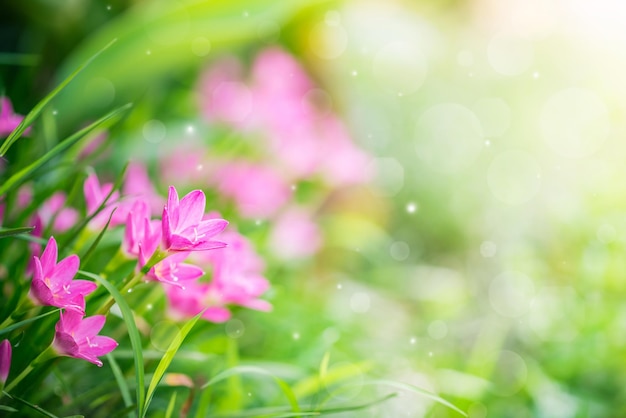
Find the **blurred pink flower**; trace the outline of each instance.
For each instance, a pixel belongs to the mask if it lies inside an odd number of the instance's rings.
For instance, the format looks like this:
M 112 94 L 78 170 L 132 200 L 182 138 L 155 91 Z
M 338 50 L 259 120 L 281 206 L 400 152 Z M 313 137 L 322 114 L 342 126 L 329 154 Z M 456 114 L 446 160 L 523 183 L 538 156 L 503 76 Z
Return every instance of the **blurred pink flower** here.
M 313 220 L 310 213 L 305 208 L 290 208 L 276 218 L 269 236 L 269 245 L 273 253 L 279 258 L 285 260 L 296 259 L 306 257 L 312 255 L 321 247 L 322 241 L 322 235 L 317 224 Z
M 41 257 L 34 256 L 34 273 L 29 294 L 35 303 L 47 306 L 54 306 L 71 310 L 84 314 L 85 305 L 84 296 L 94 291 L 98 285 L 92 282 L 83 280 L 72 280 L 78 270 L 80 261 L 77 255 L 71 255 L 57 263 L 58 253 L 57 244 L 54 237 L 50 237 Z
M 150 257 L 154 252 L 158 246 L 161 240 L 161 222 L 157 220 L 151 220 L 148 205 L 144 200 L 138 199 L 133 204 L 127 215 L 124 237 L 122 243 L 122 251 L 129 256 L 136 257 L 143 255 Z
M 276 171 L 269 167 L 241 162 L 225 164 L 221 167 L 215 177 L 217 181 L 217 189 L 224 196 L 233 200 L 241 216 L 247 218 L 269 218 L 288 202 L 292 194 L 290 187 Z
M 160 174 L 163 180 L 170 184 L 198 184 L 206 181 L 206 178 L 212 175 L 212 167 L 210 162 L 206 155 L 206 149 L 194 146 L 192 147 L 180 145 L 176 148 L 162 157 L 160 161 Z
M 149 279 L 184 288 L 190 281 L 200 277 L 205 273 L 202 269 L 194 265 L 184 263 L 190 252 L 178 252 L 169 256 L 152 267 L 146 276 Z M 142 261 L 143 266 L 147 260 Z
M 118 343 L 113 339 L 109 337 L 97 335 L 104 325 L 106 319 L 104 315 L 98 315 L 85 318 L 80 314 L 69 310 L 61 313 L 60 318 L 55 327 L 56 332 L 52 345 L 58 354 L 86 360 L 102 368 L 103 363 L 97 357 L 106 355 L 117 347 Z
M 2 96 L 4 97 L 0 97 L 0 136 L 7 136 L 20 124 L 24 117 L 13 112 L 13 108 L 11 102 L 8 97 Z M 28 127 L 24 133 L 28 134 L 30 130 Z
M 10 342 L 7 338 L 0 343 L 0 388 L 3 387 L 6 382 L 7 381 L 10 369 L 12 353 L 12 347 Z
M 54 220 L 52 227 L 55 231 L 60 232 L 66 231 L 76 224 L 78 217 L 78 212 L 72 208 L 64 208 L 66 200 L 66 196 L 64 192 L 60 191 L 55 193 L 49 198 L 43 202 L 37 212 L 43 225 L 49 225 L 52 220 Z
M 104 208 L 91 220 L 90 225 L 92 228 L 99 229 L 103 228 L 114 210 L 109 226 L 113 227 L 124 223 L 126 219 L 129 208 L 125 205 L 118 202 L 119 194 L 116 190 L 112 194 Z M 101 185 L 96 175 L 93 173 L 87 177 L 83 187 L 87 211 L 87 215 L 89 216 L 95 213 L 111 191 L 113 187 L 113 183 L 106 183 Z
M 206 309 L 203 318 L 213 322 L 222 322 L 228 320 L 231 315 L 228 305 L 237 305 L 253 309 L 265 311 L 271 310 L 271 305 L 266 301 L 258 298 L 269 288 L 269 282 L 260 274 L 265 265 L 262 260 L 256 253 L 247 239 L 237 232 L 227 231 L 218 236 L 228 244 L 225 248 L 216 251 L 192 254 L 193 260 L 201 266 L 207 264 L 212 268 L 213 276 L 210 283 L 186 283 L 184 288 L 165 287 L 171 315 L 178 318 L 186 318 L 191 317 Z
M 157 193 L 152 182 L 151 181 L 146 168 L 141 162 L 132 162 L 128 166 L 123 187 L 123 194 L 132 200 L 141 199 L 147 203 L 152 215 L 160 215 L 166 200 Z
M 245 128 L 252 122 L 250 118 L 254 104 L 252 91 L 242 81 L 242 72 L 241 65 L 236 58 L 227 58 L 220 61 L 202 75 L 199 88 L 200 92 L 200 105 L 204 116 L 211 120 L 223 122 L 238 128 Z
M 206 202 L 206 198 L 202 190 L 194 190 L 179 200 L 176 188 L 169 186 L 167 205 L 163 208 L 162 225 L 162 238 L 164 250 L 169 251 L 200 251 L 220 248 L 226 245 L 222 242 L 209 240 L 227 227 L 228 222 L 222 219 L 211 219 L 203 220 Z
M 177 320 L 191 318 L 204 310 L 202 318 L 212 322 L 226 322 L 231 316 L 231 312 L 223 303 L 219 297 L 213 297 L 212 292 L 212 288 L 209 283 L 205 283 L 189 282 L 184 288 L 176 286 L 165 285 L 164 287 L 168 302 L 168 312 L 171 317 Z
M 325 156 L 321 161 L 319 169 L 321 176 L 330 184 L 336 186 L 346 186 L 365 183 L 371 179 L 373 174 L 371 171 L 370 157 L 353 143 L 344 125 L 336 117 L 327 117 L 319 122 L 320 129 L 319 132 L 322 139 L 320 146 L 320 153 Z
M 81 160 L 88 157 L 92 154 L 105 142 L 108 137 L 108 131 L 102 131 L 98 132 L 89 139 L 87 143 L 80 152 L 78 158 Z M 102 157 L 102 155 L 98 155 L 98 157 Z

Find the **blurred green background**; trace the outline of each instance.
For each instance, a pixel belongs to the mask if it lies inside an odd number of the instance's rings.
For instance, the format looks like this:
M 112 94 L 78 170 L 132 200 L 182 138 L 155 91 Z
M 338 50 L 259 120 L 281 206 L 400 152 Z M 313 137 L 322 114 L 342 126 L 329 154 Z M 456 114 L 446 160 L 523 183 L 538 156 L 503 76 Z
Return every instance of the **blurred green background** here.
M 48 90 L 114 37 L 118 40 L 53 102 L 55 132 L 60 138 L 113 107 L 132 101 L 135 111 L 111 135 L 115 167 L 134 154 L 153 155 L 155 146 L 144 141 L 140 132 L 147 119 L 167 120 L 169 135 L 162 147 L 180 145 L 182 130 L 196 115 L 194 91 L 198 72 L 220 56 L 235 55 L 246 61 L 268 45 L 283 45 L 301 61 L 332 100 L 332 108 L 346 120 L 356 142 L 370 152 L 377 174 L 372 186 L 345 190 L 327 199 L 322 217 L 327 243 L 315 258 L 285 267 L 274 261 L 267 275 L 273 285 L 273 313 L 238 312 L 246 331 L 238 340 L 242 357 L 315 369 L 328 349 L 334 364 L 348 364 L 370 374 L 412 384 L 436 392 L 475 417 L 626 417 L 626 333 L 624 237 L 626 219 L 624 215 L 626 75 L 626 6 L 616 0 L 558 2 L 537 0 L 407 1 L 356 0 L 339 2 L 307 1 L 28 1 L 8 0 L 0 17 L 0 89 L 13 99 L 16 110 L 24 115 Z M 455 417 L 455 413 L 409 392 L 366 411 L 348 412 L 342 416 L 419 417 Z M 254 236 L 253 225 L 240 229 Z

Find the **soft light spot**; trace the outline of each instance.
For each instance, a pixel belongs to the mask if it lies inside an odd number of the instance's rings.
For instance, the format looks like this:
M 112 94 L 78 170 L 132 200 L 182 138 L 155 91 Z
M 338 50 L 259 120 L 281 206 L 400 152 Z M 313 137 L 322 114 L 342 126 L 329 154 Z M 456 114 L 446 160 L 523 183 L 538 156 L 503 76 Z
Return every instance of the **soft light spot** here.
M 541 115 L 541 130 L 544 138 L 553 150 L 564 157 L 573 158 L 580 158 L 589 156 L 595 153 L 605 141 L 610 131 L 610 122 L 606 105 L 595 93 L 589 90 L 578 88 L 568 88 L 553 95 L 544 105 Z
M 386 196 L 393 196 L 399 192 L 404 186 L 404 169 L 400 163 L 395 158 L 374 158 L 370 164 L 374 167 L 368 167 L 368 171 L 376 173 L 376 177 L 373 181 L 375 187 L 373 191 L 378 194 Z
M 146 50 L 146 55 L 151 55 L 151 50 L 147 49 L 149 50 Z
M 299 332 L 293 332 L 292 334 L 292 338 L 295 340 L 299 340 L 300 339 L 300 335 Z
M 489 167 L 487 175 L 488 185 L 490 190 L 494 197 L 503 202 L 510 205 L 517 205 L 525 203 L 531 200 L 537 194 L 540 189 L 541 184 L 540 173 L 540 166 L 534 156 L 525 151 L 509 150 L 498 155 L 492 162 Z
M 397 241 L 392 243 L 390 247 L 390 254 L 393 259 L 397 261 L 402 261 L 407 259 L 410 253 L 410 249 L 409 245 L 405 242 L 401 241 Z
M 385 89 L 400 96 L 414 93 L 420 88 L 423 83 L 427 73 L 427 64 L 426 59 L 419 47 L 415 44 L 404 41 L 397 41 L 388 44 L 379 49 L 373 58 L 372 67 L 373 74 L 377 82 Z
M 475 161 L 483 147 L 483 131 L 479 120 L 474 113 L 465 107 L 458 104 L 448 103 L 433 106 L 423 112 L 416 123 L 414 136 L 416 153 L 419 159 L 433 170 L 448 174 L 454 173 L 468 166 Z
M 369 311 L 371 302 L 370 301 L 370 297 L 367 293 L 363 292 L 356 292 L 351 296 L 350 301 L 350 306 L 352 310 L 356 313 L 365 313 Z
M 303 105 L 307 108 L 310 106 L 316 109 L 320 117 L 324 117 L 328 115 L 332 112 L 332 98 L 324 89 L 315 88 L 308 91 L 305 94 L 303 98 Z
M 56 109 L 52 111 L 52 115 L 56 116 L 58 113 L 58 112 Z
M 406 210 L 407 212 L 412 214 L 415 213 L 418 209 L 419 208 L 418 204 L 417 204 L 413 202 L 409 202 L 406 206 Z
M 485 241 L 481 243 L 480 248 L 480 252 L 482 256 L 486 258 L 490 258 L 495 256 L 497 252 L 497 246 L 494 242 L 490 241 Z
M 338 285 L 336 286 L 338 290 L 341 290 L 342 288 L 342 284 L 338 283 L 340 284 L 336 284 Z
M 358 74 L 359 73 L 355 70 L 354 69 L 351 73 L 352 76 L 357 76 Z
M 467 50 L 462 50 L 464 51 L 460 51 L 457 55 L 457 60 L 458 64 L 464 67 L 469 67 L 473 65 L 474 63 L 474 57 L 472 52 Z
M 179 331 L 179 328 L 175 322 L 166 320 L 155 323 L 150 332 L 150 341 L 153 346 L 158 350 L 162 352 L 167 351 L 168 347 Z
M 417 341 L 418 340 L 414 337 L 411 337 L 409 341 L 409 342 L 411 345 L 415 345 Z
M 488 61 L 495 71 L 503 75 L 510 76 L 520 75 L 529 68 L 533 61 L 534 53 L 533 47 L 531 43 L 523 39 L 507 34 L 498 34 L 491 39 L 488 45 Z
M 472 107 L 473 112 L 478 118 L 480 120 L 484 135 L 487 137 L 500 137 L 507 131 L 511 123 L 511 109 L 505 101 L 499 98 L 484 98 L 477 101 Z
M 313 53 L 318 57 L 322 59 L 329 60 L 334 59 L 343 54 L 347 47 L 348 43 L 348 35 L 346 31 L 341 25 L 337 24 L 329 25 L 326 21 L 313 26 L 309 35 L 309 45 Z
M 499 353 L 498 359 L 494 367 L 494 373 L 491 378 L 492 384 L 492 389 L 498 396 L 511 396 L 518 392 L 523 388 L 526 383 L 528 376 L 528 368 L 524 359 L 518 354 L 509 350 L 504 350 Z
M 341 335 L 339 331 L 335 328 L 334 327 L 330 327 L 326 329 L 325 329 L 322 334 L 322 338 L 327 345 L 331 345 L 338 341 L 339 340 Z
M 211 42 L 207 38 L 203 37 L 197 37 L 192 40 L 191 45 L 191 50 L 194 55 L 202 57 L 208 55 L 211 50 L 212 46 Z
M 571 287 L 550 286 L 544 288 L 539 291 L 536 297 L 532 300 L 528 320 L 528 324 L 530 328 L 539 339 L 547 341 L 553 341 L 566 342 L 573 341 L 577 336 L 579 332 L 575 322 L 571 318 L 575 315 L 581 315 L 581 310 L 585 307 L 580 302 L 575 290 Z
M 535 290 L 534 285 L 531 279 L 522 273 L 514 271 L 505 271 L 492 280 L 489 289 L 489 299 L 492 307 L 496 312 L 505 317 L 516 318 L 525 314 L 529 309 L 531 299 L 534 295 Z
M 435 320 L 429 324 L 428 329 L 428 333 L 430 337 L 436 340 L 440 340 L 446 337 L 448 333 L 448 328 L 447 324 L 443 321 L 439 320 Z
M 617 237 L 617 232 L 614 226 L 610 224 L 604 224 L 600 225 L 597 230 L 596 235 L 599 241 L 606 244 L 613 242 Z
M 239 338 L 243 335 L 245 331 L 245 327 L 243 322 L 239 319 L 233 318 L 225 323 L 225 332 L 227 336 L 234 339 Z
M 157 144 L 165 139 L 165 136 L 167 132 L 167 129 L 164 124 L 160 120 L 152 119 L 145 123 L 142 130 L 144 139 L 150 143 Z

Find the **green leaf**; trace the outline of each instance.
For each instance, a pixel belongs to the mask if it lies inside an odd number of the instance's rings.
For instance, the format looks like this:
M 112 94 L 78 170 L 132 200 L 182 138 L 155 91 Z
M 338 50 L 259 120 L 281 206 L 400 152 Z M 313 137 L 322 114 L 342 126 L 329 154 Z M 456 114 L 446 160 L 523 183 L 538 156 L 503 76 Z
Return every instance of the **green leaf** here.
M 265 369 L 254 366 L 237 366 L 226 370 L 213 377 L 211 380 L 201 387 L 202 390 L 218 382 L 233 376 L 244 374 L 258 374 L 268 376 L 273 378 L 291 405 L 292 411 L 297 412 L 301 410 L 294 392 L 286 382 Z
M 113 215 L 118 208 L 114 208 L 111 212 L 105 225 L 87 251 L 80 258 L 82 265 L 86 265 L 88 260 L 90 259 L 92 255 L 108 228 L 111 221 Z M 102 203 L 106 202 L 106 200 Z
M 121 370 L 114 357 L 109 352 L 106 356 L 108 360 L 117 383 L 121 393 L 122 398 L 126 407 L 130 407 L 133 405 L 128 385 Z M 131 413 L 129 413 L 129 417 L 133 417 Z
M 59 143 L 53 148 L 37 160 L 13 175 L 5 182 L 0 187 L 0 196 L 4 194 L 8 191 L 17 186 L 30 175 L 44 164 L 49 161 L 55 156 L 66 150 L 90 132 L 117 117 L 130 108 L 133 105 L 129 103 L 114 110 L 95 122 L 75 133 Z
M 433 393 L 413 385 L 405 383 L 388 380 L 373 380 L 362 382 L 361 385 L 389 386 L 394 388 L 403 390 L 415 393 L 424 397 L 428 398 L 449 408 L 457 412 L 462 415 L 467 417 L 468 415 L 457 407 L 449 402 Z
M 173 392 L 173 393 L 168 404 L 165 415 L 165 418 L 171 418 L 172 416 L 176 400 L 177 392 Z
M 0 336 L 8 333 L 23 326 L 42 318 L 51 315 L 60 311 L 60 309 L 55 309 L 45 313 L 13 324 L 5 328 L 0 329 Z
M 9 398 L 14 400 L 36 411 L 42 415 L 51 418 L 58 418 L 57 416 L 47 411 L 42 408 L 27 401 L 16 396 L 10 394 L 4 391 L 2 391 L 3 394 Z
M 143 412 L 144 414 L 139 416 L 143 418 L 148 409 L 157 386 L 171 363 L 177 351 L 178 351 L 184 340 L 193 327 L 205 311 L 202 311 L 186 323 L 180 330 L 170 344 L 162 358 L 158 364 L 148 388 Z
M 323 379 L 321 379 L 321 373 L 302 380 L 295 385 L 293 389 L 294 393 L 299 397 L 303 397 L 311 395 L 319 391 L 323 387 L 321 386 L 327 387 L 345 380 L 347 380 L 360 375 L 371 368 L 371 362 L 365 361 L 354 364 L 346 364 L 332 368 L 329 370 L 325 370 L 323 374 Z M 324 358 L 321 367 L 329 367 L 324 365 Z
M 117 39 L 113 39 L 101 49 L 90 57 L 63 81 L 51 92 L 38 103 L 34 107 L 23 119 L 13 132 L 8 136 L 0 147 L 0 157 L 4 156 L 12 145 L 34 121 L 39 115 L 45 107 L 58 93 L 64 89 L 66 85 L 70 82 L 103 52 L 116 42 Z
M 78 270 L 78 274 L 95 280 L 107 289 L 119 307 L 124 321 L 127 327 L 130 340 L 134 355 L 134 359 L 136 383 L 136 393 L 138 413 L 138 417 L 143 417 L 145 413 L 144 409 L 146 396 L 145 393 L 145 380 L 141 338 L 135 322 L 133 314 L 127 302 L 113 285 L 100 276 L 89 272 Z
M 14 228 L 10 229 L 4 228 L 0 228 L 0 238 L 2 238 L 16 235 L 28 233 L 35 229 L 33 228 L 35 227 L 21 227 L 17 228 Z

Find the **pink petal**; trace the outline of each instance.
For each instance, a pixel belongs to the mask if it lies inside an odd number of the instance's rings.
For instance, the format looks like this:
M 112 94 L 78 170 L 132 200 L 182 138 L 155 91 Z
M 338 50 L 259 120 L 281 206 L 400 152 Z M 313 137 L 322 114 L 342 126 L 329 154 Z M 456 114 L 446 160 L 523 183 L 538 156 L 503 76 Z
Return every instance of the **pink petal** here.
M 64 259 L 59 262 L 54 269 L 54 271 L 50 278 L 50 280 L 55 282 L 55 285 L 64 285 L 71 281 L 76 274 L 78 270 L 80 263 L 80 258 L 76 255 L 70 255 Z
M 203 275 L 204 271 L 200 268 L 194 265 L 182 263 L 183 264 L 178 264 L 176 274 L 180 281 L 191 280 L 197 279 Z
M 205 193 L 200 190 L 194 190 L 186 195 L 180 202 L 180 218 L 175 231 L 181 231 L 189 227 L 197 224 L 203 218 L 206 202 Z
M 79 349 L 78 345 L 72 336 L 72 335 L 66 332 L 60 331 L 59 332 L 58 328 L 54 338 L 53 344 L 52 342 L 54 348 L 59 354 L 74 357 L 77 355 Z
M 50 237 L 45 249 L 44 250 L 40 260 L 42 266 L 42 270 L 45 276 L 53 275 L 52 274 L 58 258 L 58 250 L 56 241 L 54 237 Z
M 98 207 L 101 203 L 101 198 L 100 185 L 98 179 L 96 175 L 92 173 L 89 175 L 85 181 L 83 189 L 84 192 L 87 210 L 88 215 L 92 214 Z
M 168 198 L 166 207 L 171 217 L 170 221 L 172 226 L 174 230 L 176 229 L 179 221 L 179 200 L 178 195 L 176 189 L 171 185 L 168 190 Z
M 83 316 L 82 314 L 72 311 L 65 311 L 60 314 L 60 321 L 58 322 L 56 327 L 57 331 L 70 333 L 77 331 L 81 324 Z
M 43 280 L 38 280 L 34 279 L 31 283 L 30 294 L 35 301 L 42 305 L 47 306 L 53 306 L 54 300 L 53 295 L 51 291 L 48 287 Z
M 98 333 L 103 327 L 107 318 L 103 315 L 95 315 L 93 316 L 84 318 L 81 322 L 80 325 L 74 334 L 74 338 L 78 341 L 81 341 L 88 337 L 90 338 L 98 334 Z
M 6 382 L 9 374 L 11 362 L 12 352 L 12 347 L 10 342 L 7 338 L 0 343 L 0 385 Z
M 218 234 L 224 230 L 228 226 L 229 222 L 223 219 L 209 219 L 200 222 L 197 227 L 199 236 L 200 234 L 207 238 L 211 237 Z
M 72 280 L 69 289 L 72 294 L 79 294 L 85 296 L 91 293 L 97 288 L 97 284 L 93 282 L 85 280 Z
M 227 321 L 231 316 L 231 312 L 227 308 L 219 307 L 209 307 L 202 316 L 202 318 L 209 320 L 209 321 L 219 323 Z
M 227 247 L 227 244 L 223 242 L 217 241 L 200 241 L 202 242 L 195 243 L 191 249 L 189 250 L 196 251 L 204 251 L 217 249 Z
M 170 223 L 169 211 L 166 206 L 163 211 L 162 218 L 162 237 L 163 245 L 166 250 L 170 248 L 172 244 L 172 231 Z
M 98 356 L 102 356 L 107 354 L 116 348 L 118 344 L 115 340 L 109 337 L 103 336 L 96 336 L 90 340 L 91 346 L 89 349 L 89 353 Z

